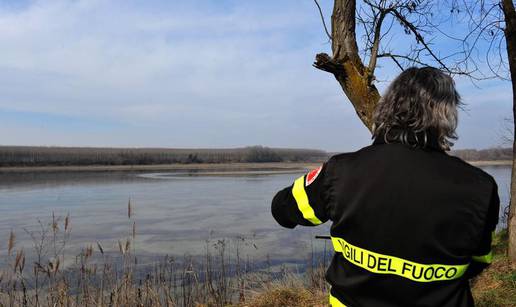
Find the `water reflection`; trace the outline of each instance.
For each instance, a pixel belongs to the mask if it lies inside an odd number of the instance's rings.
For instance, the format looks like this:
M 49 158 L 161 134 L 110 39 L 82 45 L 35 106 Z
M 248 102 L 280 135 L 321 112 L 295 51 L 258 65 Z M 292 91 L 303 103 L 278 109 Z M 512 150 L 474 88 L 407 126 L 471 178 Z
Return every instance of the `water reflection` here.
M 108 250 L 116 250 L 117 240 L 129 236 L 132 230 L 132 224 L 127 217 L 127 202 L 131 198 L 138 235 L 136 241 L 137 253 L 141 255 L 159 255 L 163 254 L 182 255 L 186 253 L 195 255 L 203 253 L 206 239 L 245 237 L 250 244 L 248 251 L 254 259 L 262 259 L 269 255 L 271 259 L 286 261 L 296 261 L 307 256 L 311 249 L 311 239 L 317 234 L 328 235 L 329 225 L 323 225 L 315 228 L 299 227 L 294 231 L 286 230 L 277 225 L 270 215 L 270 202 L 273 195 L 280 188 L 288 185 L 303 172 L 275 173 L 266 170 L 252 173 L 226 174 L 222 176 L 218 173 L 204 174 L 184 172 L 149 174 L 135 172 L 77 173 L 37 173 L 0 175 L 0 234 L 7 236 L 11 229 L 16 230 L 18 242 L 29 243 L 29 238 L 24 229 L 30 230 L 37 226 L 37 219 L 49 217 L 53 210 L 58 216 L 70 213 L 72 220 L 71 248 L 77 250 L 86 244 L 99 242 Z M 490 166 L 483 168 L 497 179 L 502 203 L 507 205 L 510 179 L 510 166 Z M 320 247 L 323 242 L 313 242 Z
M 115 249 L 117 240 L 129 236 L 132 226 L 127 217 L 127 204 L 129 197 L 133 205 L 138 234 L 136 242 L 139 254 L 169 254 L 178 255 L 203 253 L 206 239 L 245 237 L 257 247 L 249 250 L 255 258 L 265 258 L 267 254 L 276 259 L 305 257 L 309 242 L 315 233 L 324 234 L 328 228 L 309 229 L 305 228 L 295 232 L 285 231 L 275 223 L 270 214 L 270 200 L 279 187 L 288 185 L 301 172 L 286 174 L 272 174 L 264 172 L 235 176 L 186 176 L 182 174 L 165 174 L 166 180 L 157 180 L 157 174 L 120 173 L 45 174 L 27 174 L 3 176 L 0 191 L 0 232 L 7 236 L 11 228 L 16 230 L 18 240 L 29 240 L 23 229 L 33 228 L 38 218 L 48 217 L 53 211 L 62 216 L 70 212 L 72 223 L 72 247 L 77 249 L 88 243 L 100 242 L 105 247 Z

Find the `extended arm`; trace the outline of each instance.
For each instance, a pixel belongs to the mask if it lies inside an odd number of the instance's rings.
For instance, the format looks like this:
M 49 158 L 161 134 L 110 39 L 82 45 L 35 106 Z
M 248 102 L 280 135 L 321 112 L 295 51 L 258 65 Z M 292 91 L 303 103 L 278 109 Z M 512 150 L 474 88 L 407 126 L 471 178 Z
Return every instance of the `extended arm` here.
M 309 226 L 315 226 L 324 223 L 329 219 L 328 204 L 328 192 L 329 188 L 328 181 L 328 161 L 320 167 L 296 179 L 292 185 L 281 190 L 274 196 L 271 207 L 272 215 L 279 224 L 287 228 L 293 228 L 298 225 Z

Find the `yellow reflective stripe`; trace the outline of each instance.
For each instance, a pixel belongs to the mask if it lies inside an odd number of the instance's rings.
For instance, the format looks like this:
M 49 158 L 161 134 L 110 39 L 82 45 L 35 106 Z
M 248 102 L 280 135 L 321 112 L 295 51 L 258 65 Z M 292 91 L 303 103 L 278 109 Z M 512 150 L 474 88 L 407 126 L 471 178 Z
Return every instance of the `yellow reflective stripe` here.
M 477 262 L 486 263 L 490 264 L 492 262 L 493 258 L 492 250 L 488 253 L 484 255 L 478 255 L 472 256 L 472 260 Z M 491 240 L 495 240 L 494 239 L 496 235 L 496 231 L 495 230 L 491 232 Z
M 374 273 L 383 274 L 393 274 L 419 282 L 428 282 L 450 280 L 456 279 L 462 276 L 465 272 L 469 264 L 457 265 L 433 264 L 423 264 L 388 255 L 377 253 L 360 248 L 347 242 L 343 238 L 331 237 L 335 251 L 343 254 L 344 258 L 353 264 Z
M 329 303 L 331 307 L 345 307 L 347 306 L 342 303 L 335 297 L 330 293 L 329 296 Z
M 312 224 L 317 225 L 323 223 L 317 218 L 313 209 L 310 205 L 304 186 L 304 176 L 302 176 L 295 180 L 292 190 L 292 193 L 296 201 L 298 207 L 302 214 L 304 218 L 312 223 Z
M 487 263 L 491 263 L 493 258 L 493 255 L 491 250 L 488 254 L 479 256 L 473 256 L 472 259 L 477 262 Z

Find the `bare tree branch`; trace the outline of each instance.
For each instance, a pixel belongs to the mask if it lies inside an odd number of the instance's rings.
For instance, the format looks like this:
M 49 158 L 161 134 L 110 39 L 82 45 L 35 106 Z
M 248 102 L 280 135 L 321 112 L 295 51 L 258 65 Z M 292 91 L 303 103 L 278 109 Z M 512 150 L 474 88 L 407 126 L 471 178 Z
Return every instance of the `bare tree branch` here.
M 450 74 L 468 77 L 474 86 L 478 87 L 476 81 L 503 77 L 504 59 L 501 55 L 503 31 L 501 24 L 504 20 L 498 10 L 500 0 L 481 0 L 469 2 L 465 0 L 448 0 L 453 3 L 450 10 L 447 1 L 424 0 L 362 0 L 359 6 L 356 0 L 333 0 L 334 4 L 330 30 L 326 26 L 324 15 L 318 0 L 314 0 L 322 20 L 325 32 L 332 42 L 332 56 L 325 54 L 317 54 L 313 66 L 321 70 L 332 73 L 339 83 L 365 125 L 371 127 L 370 117 L 380 96 L 374 85 L 376 79 L 375 72 L 381 58 L 388 58 L 402 71 L 409 65 L 436 66 Z M 470 25 L 464 39 L 453 31 L 444 31 L 446 25 L 451 22 L 466 24 L 459 18 L 477 18 Z M 393 25 L 400 25 L 405 34 L 409 35 L 416 41 L 396 45 L 391 49 L 390 43 L 393 38 L 399 38 L 399 33 Z M 440 49 L 434 42 L 440 42 L 444 39 L 448 42 L 456 44 L 455 48 Z M 485 46 L 488 51 L 485 59 L 479 56 L 479 48 Z M 356 23 L 360 26 L 361 38 L 357 41 Z M 466 9 L 461 8 L 462 2 L 471 6 Z M 498 50 L 498 61 L 494 57 Z
M 316 55 L 315 63 L 314 61 L 313 66 L 313 67 L 336 75 L 345 73 L 345 70 L 343 65 L 325 53 L 320 53 Z
M 398 58 L 400 58 L 408 60 L 411 62 L 416 63 L 422 65 L 426 65 L 426 64 L 418 60 L 416 59 L 418 58 L 413 58 L 409 56 L 403 55 L 394 54 L 390 53 L 382 53 L 377 55 L 380 58 L 385 57 L 389 57 L 393 59 Z
M 426 42 L 422 35 L 419 33 L 418 29 L 396 10 L 394 8 L 391 12 L 395 15 L 394 16 L 414 34 L 416 38 L 416 42 L 418 42 L 422 44 L 434 60 L 440 64 L 442 68 L 451 73 L 452 72 L 441 60 L 434 52 Z
M 324 16 L 321 8 L 317 0 L 314 0 L 315 3 L 318 9 L 321 19 L 324 29 L 330 41 L 332 40 L 332 38 L 331 34 L 330 34 L 325 22 Z
M 374 72 L 376 65 L 377 54 L 378 52 L 380 41 L 382 24 L 385 17 L 390 11 L 390 9 L 386 9 L 388 10 L 381 10 L 378 17 L 376 21 L 374 35 L 373 43 L 371 51 L 371 55 L 368 67 L 369 73 L 371 76 L 375 73 Z

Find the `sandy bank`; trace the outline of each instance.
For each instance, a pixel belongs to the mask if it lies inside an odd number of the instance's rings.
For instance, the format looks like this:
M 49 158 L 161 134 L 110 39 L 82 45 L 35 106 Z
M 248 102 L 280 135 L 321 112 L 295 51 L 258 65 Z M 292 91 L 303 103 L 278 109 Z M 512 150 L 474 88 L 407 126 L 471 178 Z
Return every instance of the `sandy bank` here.
M 28 167 L 0 167 L 0 173 L 44 172 L 105 172 L 128 171 L 142 172 L 181 171 L 191 171 L 227 172 L 253 172 L 260 171 L 279 172 L 310 169 L 319 166 L 319 163 L 274 162 L 269 163 L 222 163 L 212 164 L 208 163 L 194 164 L 171 164 L 149 165 L 103 165 L 81 166 L 50 166 Z
M 146 172 L 185 171 L 214 172 L 218 173 L 225 172 L 233 173 L 238 172 L 242 173 L 247 172 L 265 171 L 272 172 L 286 172 L 298 170 L 306 170 L 314 168 L 320 165 L 320 163 L 296 162 L 271 162 L 267 163 L 219 163 L 213 164 L 209 163 L 189 164 L 170 164 L 148 165 L 102 165 L 80 166 L 59 166 L 17 167 L 0 167 L 0 173 L 56 172 L 112 172 L 123 171 Z M 512 161 L 508 160 L 497 160 L 493 161 L 469 161 L 472 165 L 479 166 L 507 166 L 512 165 Z

